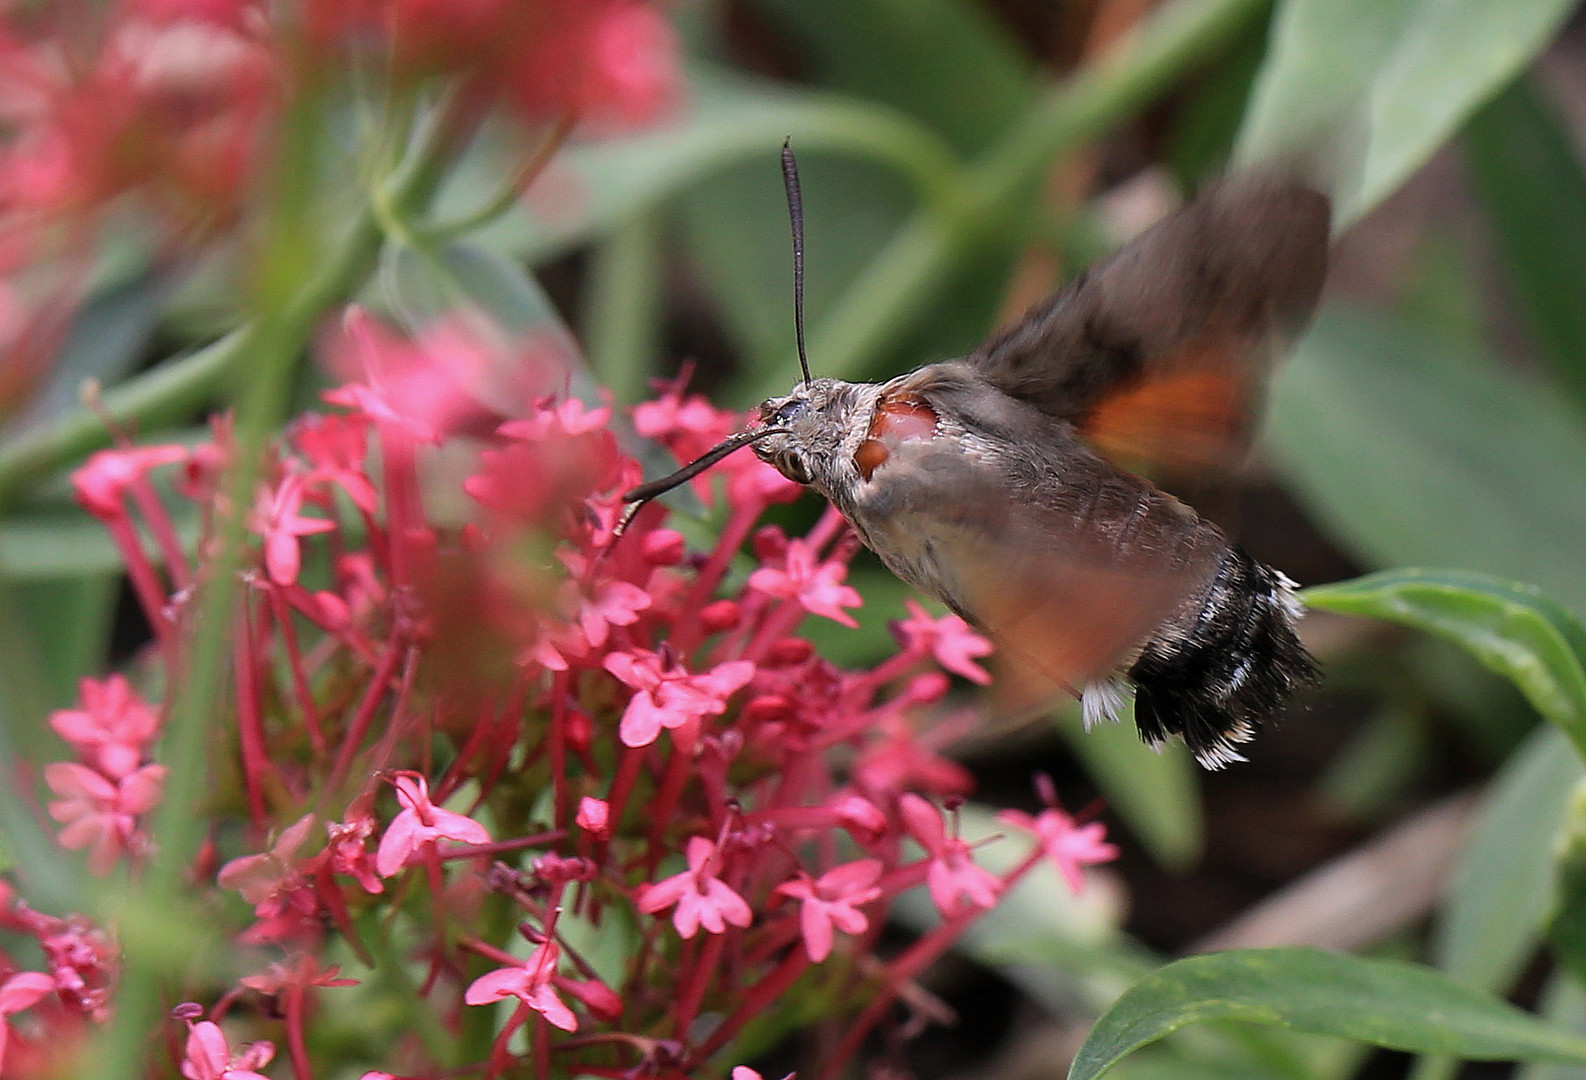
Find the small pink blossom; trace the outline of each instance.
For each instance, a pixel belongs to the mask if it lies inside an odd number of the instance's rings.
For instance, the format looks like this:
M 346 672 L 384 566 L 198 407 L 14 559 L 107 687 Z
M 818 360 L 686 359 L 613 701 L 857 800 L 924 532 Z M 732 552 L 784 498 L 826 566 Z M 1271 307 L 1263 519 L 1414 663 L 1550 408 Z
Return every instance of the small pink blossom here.
M 210 1021 L 201 1021 L 191 1025 L 180 1073 L 189 1080 L 269 1080 L 256 1070 L 269 1062 L 274 1055 L 274 1045 L 267 1040 L 246 1044 L 238 1054 L 232 1055 L 225 1036 L 219 1026 Z
M 295 855 L 306 840 L 316 818 L 310 812 L 282 831 L 268 852 L 235 858 L 220 869 L 216 879 L 222 887 L 237 890 L 248 903 L 258 907 L 295 888 L 301 883 L 303 871 Z
M 971 629 L 961 617 L 955 614 L 933 617 L 913 599 L 904 602 L 910 617 L 893 623 L 893 631 L 905 648 L 931 653 L 942 668 L 982 685 L 990 683 L 990 674 L 975 660 L 992 652 L 991 642 Z
M 85 464 L 71 475 L 77 502 L 101 520 L 116 517 L 124 513 L 123 500 L 128 489 L 155 468 L 184 460 L 189 455 L 186 448 L 174 444 L 99 451 L 90 456 Z
M 1105 841 L 1105 827 L 1100 821 L 1078 825 L 1072 817 L 1055 805 L 1050 805 L 1032 817 L 1024 812 L 1011 809 L 1002 811 L 997 815 L 999 820 L 1034 833 L 1038 837 L 1046 855 L 1058 868 L 1072 892 L 1078 896 L 1083 890 L 1086 882 L 1082 867 L 1111 861 L 1118 857 L 1118 847 Z
M 763 1080 L 762 1075 L 752 1068 L 740 1065 L 733 1068 L 731 1072 L 731 1080 Z M 794 1080 L 796 1073 L 789 1073 L 782 1080 Z
M 3 1069 L 10 1032 L 9 1017 L 30 1008 L 42 998 L 56 989 L 55 980 L 46 974 L 33 972 L 18 972 L 0 983 L 0 1069 Z
M 74 747 L 87 764 L 113 779 L 124 777 L 137 768 L 159 728 L 159 714 L 138 697 L 123 676 L 115 674 L 102 681 L 85 678 L 79 684 L 79 709 L 58 710 L 51 715 L 50 722 L 55 731 Z
M 835 867 L 814 881 L 805 876 L 780 884 L 775 892 L 801 900 L 801 926 L 806 950 L 811 961 L 820 963 L 830 955 L 834 942 L 834 929 L 852 935 L 862 934 L 868 927 L 868 919 L 860 908 L 882 896 L 878 883 L 884 868 L 879 859 L 865 859 Z
M 279 585 L 291 585 L 296 583 L 301 564 L 300 538 L 336 529 L 335 522 L 321 518 L 303 516 L 301 512 L 305 494 L 305 477 L 294 473 L 283 478 L 272 491 L 261 492 L 255 510 L 253 527 L 264 539 L 265 565 L 271 581 Z
M 688 869 L 654 884 L 641 886 L 638 898 L 639 910 L 654 915 L 676 904 L 673 920 L 679 935 L 685 939 L 692 938 L 702 925 L 710 934 L 724 933 L 727 923 L 744 929 L 752 923 L 753 914 L 747 902 L 717 877 L 720 867 L 715 843 L 704 837 L 694 836 L 689 838 L 687 846 Z
M 415 773 L 400 773 L 394 780 L 396 796 L 403 809 L 388 827 L 377 850 L 375 863 L 377 872 L 383 877 L 393 876 L 419 852 L 432 849 L 438 840 L 451 840 L 467 844 L 486 844 L 491 840 L 483 825 L 463 815 L 434 806 L 429 799 L 426 780 Z
M 484 1005 L 509 997 L 517 997 L 553 1025 L 566 1031 L 574 1031 L 577 1027 L 576 1017 L 556 994 L 551 984 L 559 956 L 559 947 L 553 942 L 547 941 L 538 946 L 522 964 L 497 969 L 479 977 L 467 989 L 464 996 L 465 1004 Z
M 854 627 L 858 623 L 842 609 L 862 606 L 862 599 L 856 590 L 844 584 L 847 568 L 843 562 L 832 560 L 817 564 L 814 550 L 802 539 L 792 539 L 787 542 L 784 569 L 762 568 L 753 572 L 749 579 L 749 588 L 778 598 L 796 600 L 810 613 L 827 617 L 845 626 Z
M 462 322 L 441 322 L 426 328 L 414 341 L 403 339 L 376 322 L 363 308 L 349 308 L 344 319 L 346 344 L 334 363 L 340 372 L 354 381 L 324 394 L 326 400 L 355 410 L 417 442 L 438 444 L 447 436 L 485 419 L 489 414 L 475 395 L 496 350 Z
M 333 965 L 321 968 L 317 958 L 306 954 L 289 961 L 272 963 L 264 973 L 240 978 L 239 984 L 264 994 L 276 995 L 289 988 L 327 987 L 332 988 L 358 985 L 359 980 L 341 976 L 339 966 Z
M 112 779 L 78 763 L 53 763 L 44 768 L 45 781 L 62 800 L 48 804 L 49 814 L 64 826 L 58 839 L 66 849 L 89 849 L 88 866 L 94 874 L 107 875 L 124 853 L 137 853 L 145 839 L 138 829 L 138 817 L 158 805 L 167 769 L 162 765 L 148 764 L 118 779 Z
M 725 711 L 727 699 L 751 680 L 756 667 L 749 661 L 727 661 L 702 674 L 690 674 L 679 664 L 666 664 L 660 655 L 646 650 L 608 653 L 603 662 L 605 669 L 635 691 L 626 707 L 619 730 L 621 741 L 629 747 L 647 746 L 654 741 L 662 729 L 675 729 Z
M 607 581 L 582 590 L 573 580 L 563 583 L 562 594 L 563 607 L 575 617 L 590 646 L 596 648 L 604 646 L 607 640 L 609 627 L 623 627 L 632 625 L 638 621 L 641 613 L 651 606 L 651 597 L 640 587 L 624 581 Z
M 344 822 L 327 823 L 328 844 L 326 850 L 332 871 L 352 876 L 368 894 L 378 894 L 384 891 L 384 886 L 375 872 L 373 856 L 366 844 L 376 830 L 378 824 L 371 808 L 372 798 L 366 793 L 349 805 Z
M 934 904 L 942 915 L 949 918 L 977 908 L 989 908 L 995 904 L 1002 889 L 1002 882 L 998 877 L 973 862 L 969 846 L 957 837 L 948 835 L 939 810 L 925 799 L 911 793 L 906 793 L 899 798 L 899 808 L 909 832 L 926 850 L 931 859 L 927 872 L 927 884 Z

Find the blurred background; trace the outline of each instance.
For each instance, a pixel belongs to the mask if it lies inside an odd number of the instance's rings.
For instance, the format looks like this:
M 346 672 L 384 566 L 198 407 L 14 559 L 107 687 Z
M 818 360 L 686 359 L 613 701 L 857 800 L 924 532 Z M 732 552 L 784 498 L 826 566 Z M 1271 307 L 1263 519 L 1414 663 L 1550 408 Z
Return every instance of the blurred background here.
M 1176 480 L 1176 489 L 1264 560 L 1308 587 L 1400 565 L 1477 570 L 1532 584 L 1578 616 L 1586 611 L 1586 23 L 1569 2 L 1327 0 L 696 0 L 667 9 L 684 57 L 677 97 L 639 132 L 577 133 L 522 194 L 442 246 L 436 267 L 387 250 L 355 295 L 402 324 L 464 301 L 506 326 L 575 341 L 592 382 L 632 405 L 677 376 L 718 404 L 746 408 L 794 382 L 791 260 L 777 149 L 791 135 L 803 175 L 810 361 L 817 374 L 875 381 L 967 350 L 1092 261 L 1231 168 L 1278 161 L 1333 191 L 1340 233 L 1324 305 L 1311 331 L 1274 373 L 1260 445 L 1238 473 Z M 1054 1076 L 1109 996 L 1166 956 L 1232 945 L 1318 944 L 1426 959 L 1463 980 L 1580 1021 L 1586 1007 L 1536 950 L 1550 904 L 1552 844 L 1580 766 L 1513 687 L 1466 652 L 1409 631 L 1317 612 L 1302 629 L 1326 676 L 1248 749 L 1250 763 L 1204 775 L 1182 753 L 1145 750 L 1126 726 L 1082 734 L 1076 717 L 979 731 L 954 745 L 990 805 L 1029 805 L 1031 772 L 1049 771 L 1071 807 L 1094 800 L 1127 854 L 1084 905 L 1006 912 L 926 982 L 956 1018 L 896 1052 L 921 1077 Z M 81 404 L 84 379 L 111 387 L 220 342 L 245 315 L 246 218 L 211 206 L 181 246 L 140 204 L 116 204 L 56 241 L 48 260 L 7 253 L 9 282 L 0 300 L 6 430 L 0 446 L 0 567 L 11 585 L 6 635 L 38 661 L 15 717 L 69 701 L 78 676 L 127 657 L 146 640 L 111 545 L 69 500 L 61 476 L 95 440 Z M 1455 1068 L 1310 1038 L 1213 1030 L 1138 1054 L 1118 1069 L 1124 1077 L 1440 1075 Z M 523 128 L 486 120 L 440 186 L 433 217 L 454 220 L 490 199 L 523 158 Z M 866 599 L 859 629 L 806 625 L 833 659 L 867 665 L 888 654 L 908 590 L 863 554 L 850 578 Z M 151 408 L 143 398 L 105 398 L 140 439 L 191 435 L 232 384 L 203 374 Z M 295 181 L 329 221 L 356 162 L 336 152 L 317 154 Z M 307 408 L 332 378 L 309 362 L 294 368 L 292 398 Z M 326 90 L 351 129 L 366 86 Z M 819 515 L 814 497 L 777 511 L 791 532 Z M 0 85 L 0 112 L 25 113 L 26 80 Z M 281 274 L 312 273 L 310 242 Z M 32 720 L 10 733 L 24 750 L 39 739 Z M 328 125 L 333 150 L 352 137 Z

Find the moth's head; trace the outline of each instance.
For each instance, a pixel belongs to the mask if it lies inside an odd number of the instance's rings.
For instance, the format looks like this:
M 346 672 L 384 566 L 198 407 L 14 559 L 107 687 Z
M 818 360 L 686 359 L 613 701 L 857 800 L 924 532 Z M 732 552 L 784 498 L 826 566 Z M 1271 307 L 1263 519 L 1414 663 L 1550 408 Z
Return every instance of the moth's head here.
M 797 386 L 789 395 L 767 399 L 758 407 L 762 426 L 782 429 L 783 433 L 769 435 L 752 444 L 756 455 L 794 482 L 813 486 L 829 495 L 835 477 L 833 465 L 841 460 L 843 446 L 854 426 L 852 419 L 858 406 L 858 391 L 868 388 L 834 379 L 819 378 Z

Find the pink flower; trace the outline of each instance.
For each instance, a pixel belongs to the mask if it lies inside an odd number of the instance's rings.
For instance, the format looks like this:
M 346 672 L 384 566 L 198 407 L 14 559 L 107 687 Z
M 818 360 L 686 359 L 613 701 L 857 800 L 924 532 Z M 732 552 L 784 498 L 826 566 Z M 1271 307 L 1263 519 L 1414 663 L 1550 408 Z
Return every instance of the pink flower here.
M 125 677 L 115 674 L 102 681 L 86 678 L 79 683 L 80 709 L 57 710 L 50 717 L 51 726 L 94 768 L 112 779 L 124 777 L 137 768 L 159 727 L 159 715 L 135 694 Z
M 187 448 L 171 445 L 99 451 L 90 456 L 85 464 L 71 475 L 77 501 L 89 512 L 102 519 L 119 516 L 125 511 L 121 502 L 131 485 L 157 467 L 185 460 L 188 454 Z
M 88 866 L 97 875 L 108 874 L 122 854 L 136 851 L 144 840 L 137 827 L 137 819 L 160 802 L 166 766 L 149 764 L 114 780 L 78 763 L 53 763 L 44 768 L 46 783 L 62 800 L 48 804 L 49 814 L 64 826 L 58 839 L 67 849 L 89 848 Z
M 217 876 L 217 881 L 222 887 L 237 890 L 248 903 L 258 907 L 295 888 L 302 882 L 302 871 L 296 859 L 296 853 L 306 840 L 314 822 L 314 814 L 305 815 L 281 833 L 268 852 L 235 858 L 222 867 Z
M 1034 816 L 1017 810 L 1004 810 L 997 815 L 999 820 L 1036 834 L 1048 858 L 1056 865 L 1073 893 L 1078 896 L 1083 890 L 1086 881 L 1081 867 L 1115 860 L 1119 853 L 1117 847 L 1105 841 L 1105 826 L 1097 821 L 1078 826 L 1072 817 L 1056 806 L 1054 792 L 1051 805 Z M 1050 790 L 1050 782 L 1044 786 Z
M 385 887 L 375 872 L 373 858 L 365 843 L 374 833 L 378 824 L 370 807 L 371 797 L 365 793 L 348 806 L 345 822 L 327 823 L 328 844 L 326 850 L 332 871 L 352 876 L 368 894 L 382 893 Z
M 652 915 L 676 905 L 673 920 L 678 933 L 685 939 L 692 938 L 702 925 L 709 933 L 723 933 L 728 923 L 745 929 L 752 923 L 753 915 L 747 903 L 716 876 L 720 869 L 716 846 L 709 838 L 694 836 L 687 841 L 687 860 L 689 869 L 653 884 L 641 886 L 638 898 L 638 909 Z
M 340 976 L 340 967 L 334 964 L 321 969 L 318 959 L 310 955 L 299 955 L 294 960 L 271 963 L 265 973 L 241 978 L 239 984 L 264 994 L 276 995 L 289 988 L 328 987 L 344 987 L 358 985 L 358 979 Z
M 237 1055 L 232 1056 L 225 1035 L 215 1022 L 201 1021 L 191 1025 L 180 1073 L 189 1080 L 269 1080 L 255 1069 L 269 1063 L 274 1054 L 274 1045 L 266 1040 L 246 1045 Z
M 881 890 L 877 885 L 884 868 L 879 859 L 865 859 L 835 867 L 814 881 L 805 876 L 780 884 L 775 891 L 801 900 L 801 928 L 810 961 L 820 963 L 830 955 L 834 942 L 834 928 L 850 935 L 862 934 L 868 927 L 868 919 L 859 908 L 881 896 Z
M 366 513 L 374 514 L 378 501 L 376 491 L 365 470 L 368 418 L 360 413 L 331 415 L 307 414 L 297 422 L 293 430 L 293 441 L 312 466 L 310 481 L 329 481 L 339 485 L 355 506 Z
M 927 883 L 934 904 L 942 915 L 949 918 L 976 908 L 988 908 L 995 904 L 1002 888 L 1001 879 L 973 863 L 968 845 L 955 836 L 948 836 L 938 808 L 917 795 L 906 793 L 899 798 L 899 808 L 909 832 L 927 851 L 931 860 L 927 873 Z
M 253 527 L 264 539 L 265 566 L 271 580 L 280 585 L 295 585 L 301 564 L 300 537 L 335 530 L 336 523 L 322 518 L 306 517 L 301 514 L 305 491 L 305 477 L 291 472 L 282 479 L 272 492 L 261 492 L 255 510 Z
M 990 682 L 990 674 L 975 661 L 991 652 L 992 647 L 989 641 L 971 629 L 961 617 L 951 613 L 936 619 L 928 614 L 915 600 L 904 601 L 910 618 L 894 622 L 892 629 L 905 649 L 932 653 L 940 667 L 983 685 Z
M 603 661 L 605 669 L 635 690 L 624 712 L 619 732 L 622 743 L 631 747 L 647 746 L 655 740 L 662 728 L 675 729 L 725 711 L 727 698 L 748 683 L 754 674 L 755 665 L 748 661 L 727 661 L 704 673 L 692 675 L 678 664 L 667 665 L 658 654 L 640 649 L 608 654 Z
M 761 1074 L 749 1067 L 740 1065 L 733 1068 L 731 1072 L 731 1080 L 763 1080 Z M 794 1080 L 796 1073 L 790 1073 L 782 1080 Z
M 616 581 L 603 582 L 587 590 L 580 589 L 576 582 L 570 581 L 562 583 L 562 605 L 577 621 L 591 647 L 600 648 L 607 642 L 609 626 L 623 627 L 632 625 L 638 621 L 642 612 L 651 606 L 651 598 L 645 590 L 628 582 Z
M 784 599 L 795 599 L 810 613 L 824 616 L 850 628 L 858 623 L 842 609 L 862 606 L 862 599 L 856 590 L 842 583 L 846 575 L 846 564 L 833 560 L 816 565 L 814 550 L 803 540 L 793 539 L 787 542 L 784 569 L 762 568 L 750 574 L 749 587 L 765 594 Z
M 468 1005 L 484 1005 L 508 997 L 516 997 L 555 1026 L 569 1032 L 577 1029 L 577 1022 L 574 1015 L 556 994 L 551 984 L 559 956 L 559 947 L 553 942 L 547 941 L 538 946 L 523 964 L 494 970 L 476 979 L 465 992 L 464 999 Z
M 545 4 L 541 34 L 509 76 L 509 93 L 517 106 L 533 119 L 553 119 L 569 113 L 603 133 L 629 129 L 656 122 L 677 100 L 682 85 L 676 62 L 677 45 L 668 23 L 655 7 L 640 0 L 568 0 Z
M 463 815 L 434 806 L 429 799 L 426 780 L 415 773 L 401 773 L 393 780 L 397 798 L 404 808 L 388 827 L 377 850 L 375 863 L 377 872 L 383 877 L 393 876 L 417 854 L 443 839 L 469 844 L 489 844 L 490 838 L 484 826 Z
M 333 363 L 344 375 L 357 380 L 325 394 L 326 400 L 358 411 L 417 442 L 438 444 L 448 435 L 482 421 L 491 415 L 475 396 L 496 351 L 475 332 L 460 322 L 441 322 L 425 329 L 415 341 L 408 341 L 383 328 L 361 307 L 350 307 L 344 318 L 347 345 Z
M 30 1008 L 43 997 L 56 989 L 55 980 L 46 974 L 33 972 L 18 972 L 0 984 L 0 1069 L 3 1069 L 10 1030 L 9 1017 Z

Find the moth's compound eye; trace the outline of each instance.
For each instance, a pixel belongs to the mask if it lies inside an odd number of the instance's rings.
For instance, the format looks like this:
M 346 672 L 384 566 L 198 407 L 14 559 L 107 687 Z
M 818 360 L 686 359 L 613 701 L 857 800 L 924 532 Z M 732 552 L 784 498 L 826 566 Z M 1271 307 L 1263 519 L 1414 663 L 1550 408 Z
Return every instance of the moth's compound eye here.
M 800 398 L 794 398 L 784 403 L 777 409 L 773 418 L 773 422 L 779 425 L 784 425 L 804 415 L 808 409 L 808 403 Z
M 789 479 L 801 485 L 807 485 L 811 482 L 809 474 L 802 461 L 795 455 L 789 454 L 783 456 L 776 462 L 776 466 L 781 473 Z

